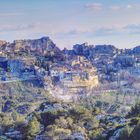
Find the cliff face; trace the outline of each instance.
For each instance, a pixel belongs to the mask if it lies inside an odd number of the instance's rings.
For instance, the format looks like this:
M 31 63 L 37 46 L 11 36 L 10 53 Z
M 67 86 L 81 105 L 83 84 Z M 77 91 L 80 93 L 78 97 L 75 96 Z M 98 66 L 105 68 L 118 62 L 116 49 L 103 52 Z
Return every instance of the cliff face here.
M 44 55 L 48 52 L 55 52 L 53 53 L 57 52 L 61 52 L 60 51 L 52 41 L 49 37 L 43 37 L 39 39 L 29 40 L 16 40 L 11 44 L 13 45 L 15 50 L 22 50 L 20 49 L 32 52 L 36 52 L 38 54 L 42 54 Z
M 59 54 L 61 52 L 59 48 L 57 47 L 56 46 L 53 42 L 49 37 L 43 37 L 39 39 L 32 39 L 34 40 L 29 39 L 25 40 L 16 40 L 12 43 L 8 43 L 4 41 L 0 41 L 0 47 L 2 51 L 3 49 L 3 52 L 7 52 L 7 51 L 11 53 L 16 52 L 32 52 L 30 53 L 41 55 L 45 55 L 49 53 L 50 54 L 57 54 L 57 53 Z
M 6 48 L 4 47 L 6 47 L 8 43 L 6 41 L 0 40 L 0 51 L 4 49 Z
M 0 47 L 6 44 L 7 44 L 7 42 L 2 40 L 0 40 Z

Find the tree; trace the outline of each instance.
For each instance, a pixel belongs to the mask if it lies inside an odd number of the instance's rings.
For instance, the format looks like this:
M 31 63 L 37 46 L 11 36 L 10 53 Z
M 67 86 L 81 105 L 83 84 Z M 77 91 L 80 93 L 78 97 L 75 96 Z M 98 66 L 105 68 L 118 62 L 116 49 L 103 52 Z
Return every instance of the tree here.
M 131 132 L 132 132 L 133 128 L 132 128 L 127 125 L 122 131 L 120 134 L 120 136 L 116 139 L 119 140 L 129 140 Z
M 139 122 L 132 132 L 129 140 L 140 140 L 140 122 Z
M 29 123 L 27 127 L 28 133 L 27 131 L 28 135 L 28 136 L 33 137 L 35 137 L 40 131 L 40 124 L 36 117 L 33 117 L 31 121 Z
M 128 113 L 128 117 L 139 117 L 140 115 L 140 101 L 138 102 L 132 107 L 130 112 Z

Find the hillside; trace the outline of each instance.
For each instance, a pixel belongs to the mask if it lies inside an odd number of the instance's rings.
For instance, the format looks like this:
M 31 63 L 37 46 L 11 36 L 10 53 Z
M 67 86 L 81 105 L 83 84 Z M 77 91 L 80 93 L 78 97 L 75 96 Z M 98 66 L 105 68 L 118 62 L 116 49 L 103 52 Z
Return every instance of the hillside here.
M 139 103 L 134 106 L 126 117 L 123 117 L 115 115 L 109 115 L 105 113 L 97 107 L 93 106 L 93 104 L 89 107 L 83 105 L 84 102 L 78 103 L 64 103 L 61 101 L 55 100 L 49 97 L 45 102 L 40 105 L 36 110 L 28 115 L 23 122 L 20 117 L 13 114 L 16 122 L 10 123 L 11 119 L 6 114 L 2 113 L 0 114 L 1 124 L 1 138 L 6 139 L 10 138 L 11 139 L 32 139 L 37 140 L 41 139 L 42 140 L 65 139 L 76 140 L 74 139 L 83 140 L 136 140 L 140 137 L 139 132 L 140 128 L 139 124 L 140 117 L 139 119 L 140 113 L 139 115 L 140 109 L 140 105 Z
M 112 45 L 89 45 L 86 43 L 73 45 L 73 49 L 69 50 L 68 49 L 60 50 L 49 37 L 43 37 L 39 39 L 16 40 L 12 43 L 0 41 L 0 112 L 0 139 L 23 140 L 51 140 L 56 139 L 81 140 L 135 140 L 140 136 L 136 133 L 139 131 L 139 109 L 140 91 L 139 85 L 140 81 L 140 59 L 139 46 L 132 49 L 119 49 Z

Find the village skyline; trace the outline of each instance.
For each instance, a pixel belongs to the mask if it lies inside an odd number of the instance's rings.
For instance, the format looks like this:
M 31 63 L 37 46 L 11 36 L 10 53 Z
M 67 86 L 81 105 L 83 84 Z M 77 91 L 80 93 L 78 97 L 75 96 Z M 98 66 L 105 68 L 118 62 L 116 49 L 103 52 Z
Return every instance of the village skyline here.
M 0 0 L 0 19 L 1 17 L 0 26 L 0 40 L 5 40 L 10 41 L 18 39 L 25 39 L 32 38 L 30 39 L 38 38 L 41 36 L 48 36 L 52 38 L 57 45 L 61 48 L 72 48 L 72 45 L 78 43 L 88 42 L 91 44 L 110 44 L 114 45 L 118 48 L 132 48 L 139 45 L 140 25 L 139 13 L 140 11 L 140 0 L 127 0 L 123 1 L 119 0 L 114 1 L 112 0 L 107 1 L 103 0 L 73 0 L 69 1 L 65 0 L 30 0 L 11 0 L 13 1 L 6 0 L 4 1 Z

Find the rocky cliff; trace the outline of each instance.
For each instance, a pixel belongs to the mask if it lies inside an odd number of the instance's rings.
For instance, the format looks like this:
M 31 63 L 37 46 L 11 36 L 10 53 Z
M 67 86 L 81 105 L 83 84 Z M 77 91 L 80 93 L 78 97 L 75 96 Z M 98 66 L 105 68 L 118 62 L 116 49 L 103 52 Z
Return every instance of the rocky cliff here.
M 53 42 L 49 37 L 43 37 L 39 39 L 32 39 L 34 40 L 29 39 L 25 40 L 16 40 L 12 43 L 10 43 L 6 45 L 5 46 L 6 42 L 0 42 L 0 46 L 3 45 L 5 45 L 4 50 L 7 51 L 9 50 L 10 53 L 15 52 L 25 52 L 41 55 L 45 55 L 49 53 L 52 55 L 56 53 L 60 53 L 61 52 L 59 48 L 57 47 L 56 46 Z
M 49 37 L 43 37 L 39 39 L 29 40 L 15 40 L 13 43 L 15 49 L 23 49 L 28 51 L 35 52 L 39 54 L 43 54 L 44 55 L 48 52 L 53 52 L 55 53 L 60 52 L 60 51 Z
M 8 42 L 1 40 L 0 41 L 0 47 L 6 44 Z

